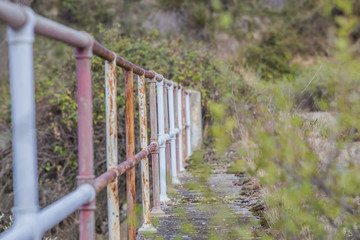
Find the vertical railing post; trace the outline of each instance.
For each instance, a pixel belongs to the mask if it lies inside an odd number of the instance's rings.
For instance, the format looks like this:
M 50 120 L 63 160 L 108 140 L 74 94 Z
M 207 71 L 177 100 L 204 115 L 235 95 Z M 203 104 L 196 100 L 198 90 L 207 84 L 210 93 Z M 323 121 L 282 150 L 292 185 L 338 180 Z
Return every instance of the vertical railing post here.
M 22 226 L 26 229 L 26 225 L 32 226 L 27 228 L 30 239 L 40 239 L 41 235 L 37 229 L 31 229 L 36 226 L 36 215 L 39 209 L 38 201 L 37 164 L 36 127 L 35 104 L 35 95 L 33 65 L 33 53 L 34 31 L 35 18 L 32 10 L 26 9 L 27 21 L 23 27 L 17 30 L 8 27 L 7 31 L 8 35 L 9 51 L 10 84 L 11 92 L 11 110 L 12 132 L 13 172 L 14 200 L 14 206 L 12 210 L 14 214 L 14 226 Z
M 185 89 L 183 89 L 181 98 L 182 104 L 182 117 L 183 133 L 183 164 L 185 167 L 186 155 L 187 157 L 186 152 L 186 122 L 185 115 L 186 117 L 185 106 Z
M 177 174 L 179 174 L 180 170 L 180 166 L 179 149 L 179 130 L 178 113 L 178 94 L 177 96 L 178 90 L 178 85 L 174 86 L 174 94 L 173 92 L 174 100 L 174 114 L 175 124 L 176 138 L 175 142 L 176 146 L 176 166 Z
M 156 232 L 156 230 L 151 223 L 150 210 L 150 198 L 149 175 L 149 170 L 148 159 L 146 156 L 141 162 L 141 169 L 142 195 L 143 217 L 143 223 L 138 232 Z M 140 76 L 142 77 L 138 76 L 138 95 L 139 101 L 140 135 L 140 142 L 142 150 L 147 150 L 148 143 L 147 128 L 147 119 L 146 96 L 145 75 Z
M 75 51 L 76 65 L 77 89 L 78 119 L 78 146 L 79 166 L 78 185 L 85 183 L 92 183 L 94 179 L 93 150 L 93 133 L 92 110 L 92 92 L 91 69 L 92 45 L 92 40 L 91 40 L 88 48 L 81 49 L 76 47 Z M 95 199 L 89 203 L 82 206 L 80 210 L 80 239 L 83 240 L 95 239 Z
M 178 90 L 177 94 L 177 98 L 178 108 L 177 107 L 178 113 L 178 121 L 179 135 L 178 133 L 179 139 L 178 143 L 179 153 L 179 159 L 180 171 L 185 171 L 185 170 L 183 162 L 183 125 L 182 121 L 183 121 L 182 115 L 183 117 L 182 110 L 182 87 L 180 84 Z
M 114 60 L 111 62 L 105 61 L 105 91 L 106 113 L 106 151 L 107 169 L 114 169 L 118 165 L 117 144 L 117 108 L 116 97 L 117 99 L 116 90 L 116 56 L 114 53 Z M 117 178 L 107 186 L 107 196 L 108 214 L 108 218 L 109 240 L 116 240 L 120 239 L 120 218 L 119 207 L 118 184 L 118 180 Z
M 171 157 L 170 148 L 169 129 L 169 112 L 168 103 L 167 90 L 166 86 L 167 84 L 165 80 L 163 88 L 164 100 L 164 118 L 165 116 L 164 128 L 165 136 L 167 140 L 166 141 L 166 181 L 169 186 L 171 183 Z
M 174 95 L 173 82 L 169 81 L 169 84 L 167 84 L 168 100 L 169 118 L 170 128 L 169 133 L 170 131 L 171 151 L 171 174 L 172 178 L 171 179 L 173 184 L 180 184 L 180 182 L 178 178 L 177 179 L 176 158 L 176 142 L 175 129 L 174 102 Z
M 162 202 L 166 202 L 170 201 L 170 200 L 167 195 L 166 190 L 166 162 L 165 145 L 166 145 L 164 129 L 164 92 L 163 88 L 164 84 L 164 78 L 160 81 L 156 81 L 157 88 L 158 116 L 158 132 L 159 150 L 160 172 L 160 201 Z
M 157 216 L 163 216 L 164 214 L 160 207 L 160 200 L 159 165 L 159 153 L 158 149 L 154 151 L 153 150 L 152 154 L 152 168 L 153 190 L 153 208 L 150 214 Z M 149 102 L 150 118 L 151 138 L 151 142 L 155 142 L 158 143 L 157 128 L 157 121 L 156 86 L 156 77 L 148 81 L 149 91 Z M 156 75 L 155 73 L 154 71 L 154 75 Z
M 190 95 L 186 90 L 185 101 L 185 108 L 186 108 L 185 112 L 186 116 L 186 131 L 187 153 L 187 157 L 190 157 L 192 152 L 191 151 L 191 124 L 190 107 Z
M 135 150 L 134 127 L 134 107 L 133 84 L 133 71 L 125 71 L 125 97 L 126 117 L 125 115 L 126 123 L 126 159 L 133 159 L 135 155 Z M 133 167 L 126 172 L 127 189 L 127 193 L 128 215 L 127 217 L 128 221 L 128 239 L 132 240 L 136 240 L 136 217 L 135 188 L 135 167 Z

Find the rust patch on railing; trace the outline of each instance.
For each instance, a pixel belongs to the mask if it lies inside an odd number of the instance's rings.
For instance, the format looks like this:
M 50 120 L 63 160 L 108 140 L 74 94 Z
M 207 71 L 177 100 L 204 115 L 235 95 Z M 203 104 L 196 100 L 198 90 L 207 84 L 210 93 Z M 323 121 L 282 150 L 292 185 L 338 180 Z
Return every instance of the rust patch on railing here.
M 181 98 L 182 104 L 182 123 L 183 129 L 182 134 L 183 142 L 182 146 L 183 146 L 182 152 L 183 150 L 183 157 L 182 162 L 183 160 L 183 166 L 185 166 L 186 154 L 186 133 L 185 128 L 186 124 L 186 120 L 185 116 L 186 112 L 185 107 L 185 89 L 183 89 Z
M 132 159 L 135 154 L 135 148 L 134 125 L 134 107 L 133 84 L 133 71 L 125 71 L 125 102 L 126 114 L 125 118 L 126 122 L 126 154 L 128 159 Z M 126 175 L 127 187 L 127 194 L 128 214 L 127 219 L 128 217 L 128 239 L 132 240 L 136 240 L 136 219 L 135 186 L 135 168 L 133 167 L 128 170 Z
M 150 118 L 151 138 L 151 142 L 155 142 L 156 144 L 158 141 L 157 132 L 157 114 L 156 91 L 156 83 L 155 76 L 154 78 L 149 81 L 148 80 L 149 92 L 149 102 Z M 159 168 L 159 164 L 158 151 L 156 148 L 156 150 L 152 152 L 152 168 L 153 190 L 153 208 L 152 212 L 157 213 L 163 213 L 161 209 L 160 208 L 160 197 Z
M 170 185 L 171 183 L 171 159 L 170 144 L 170 140 L 169 138 L 166 142 L 166 181 L 167 185 Z M 164 92 L 163 90 L 164 96 L 164 124 L 165 135 L 169 134 L 169 116 L 168 101 L 166 84 L 164 84 L 163 89 L 164 87 Z
M 174 95 L 173 93 L 174 99 L 174 111 L 175 129 L 178 129 L 179 131 L 178 113 L 178 87 L 176 86 L 174 86 Z M 180 167 L 179 150 L 179 144 L 178 146 L 179 140 L 179 133 L 177 133 L 176 136 L 176 165 L 177 173 L 178 175 L 180 171 Z
M 128 170 L 133 167 L 140 162 L 143 158 L 147 157 L 148 153 L 152 153 L 157 150 L 158 146 L 157 143 L 151 143 L 147 148 L 147 150 L 143 150 L 136 154 L 134 158 L 131 158 L 126 160 L 119 164 L 116 168 L 110 169 L 98 176 L 94 181 L 93 185 L 97 193 L 98 193 L 103 189 L 111 182 L 119 176 L 123 174 Z
M 78 152 L 79 174 L 77 178 L 79 185 L 83 183 L 92 183 L 94 177 L 93 150 L 93 133 L 92 110 L 92 91 L 91 72 L 90 68 L 91 62 L 91 49 L 81 49 L 77 48 L 75 51 L 76 63 L 77 89 L 78 119 Z M 95 239 L 95 211 L 96 205 L 94 200 L 86 204 L 81 207 L 79 217 L 80 239 Z
M 147 151 L 148 140 L 147 131 L 147 120 L 146 95 L 145 76 L 143 75 L 138 77 L 138 88 L 139 106 L 140 128 L 140 140 L 141 148 L 145 151 Z M 141 161 L 142 181 L 142 190 L 143 210 L 144 224 L 151 224 L 150 215 L 150 201 L 149 178 L 149 173 L 148 158 L 146 157 Z
M 117 118 L 116 95 L 116 70 L 115 53 L 114 56 L 114 60 L 111 62 L 105 61 L 105 86 L 106 118 L 106 145 L 107 169 L 115 169 L 118 164 L 117 153 Z M 108 216 L 109 236 L 109 240 L 113 240 L 120 239 L 120 227 L 118 189 L 118 185 L 116 177 L 112 182 L 110 182 L 107 188 L 108 206 Z

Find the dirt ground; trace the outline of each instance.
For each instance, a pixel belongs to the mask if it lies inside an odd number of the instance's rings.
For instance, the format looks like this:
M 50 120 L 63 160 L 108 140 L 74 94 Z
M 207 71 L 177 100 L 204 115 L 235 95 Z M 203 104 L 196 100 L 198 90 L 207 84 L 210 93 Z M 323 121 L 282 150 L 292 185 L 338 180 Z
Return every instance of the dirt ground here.
M 266 227 L 262 217 L 262 213 L 265 208 L 264 204 L 261 199 L 261 190 L 257 183 L 243 174 L 236 175 L 227 172 L 227 166 L 225 161 L 220 165 L 218 161 L 216 164 L 209 163 L 212 167 L 212 173 L 205 179 L 188 171 L 180 176 L 181 185 L 171 186 L 168 191 L 172 202 L 162 207 L 167 216 L 160 218 L 153 218 L 153 224 L 157 228 L 158 232 L 152 235 L 137 235 L 137 240 L 150 239 L 238 239 L 245 232 L 253 233 L 257 228 Z M 257 237 L 252 233 L 248 239 L 253 239 Z

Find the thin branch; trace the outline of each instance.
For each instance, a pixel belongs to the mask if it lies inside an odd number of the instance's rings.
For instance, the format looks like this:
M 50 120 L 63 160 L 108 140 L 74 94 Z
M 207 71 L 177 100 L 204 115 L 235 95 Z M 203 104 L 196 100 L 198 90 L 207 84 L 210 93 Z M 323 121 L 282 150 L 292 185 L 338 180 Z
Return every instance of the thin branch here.
M 320 66 L 309 82 L 307 85 L 300 93 L 301 94 L 308 88 L 317 75 L 321 69 L 322 67 L 322 65 L 320 65 Z

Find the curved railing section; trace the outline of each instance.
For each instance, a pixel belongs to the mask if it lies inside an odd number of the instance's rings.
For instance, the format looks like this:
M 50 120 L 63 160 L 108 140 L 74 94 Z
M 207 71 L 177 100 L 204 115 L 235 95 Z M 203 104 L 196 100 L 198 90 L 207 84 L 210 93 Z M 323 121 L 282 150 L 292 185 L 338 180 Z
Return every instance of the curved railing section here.
M 8 37 L 11 96 L 13 165 L 14 203 L 13 211 L 14 223 L 10 229 L 0 235 L 0 239 L 41 239 L 43 233 L 53 227 L 73 212 L 79 209 L 80 239 L 95 239 L 95 201 L 97 193 L 107 187 L 109 239 L 120 239 L 120 227 L 117 178 L 126 173 L 128 214 L 128 239 L 136 239 L 135 192 L 135 165 L 141 163 L 143 223 L 139 232 L 157 232 L 151 223 L 151 215 L 162 216 L 161 202 L 169 201 L 166 190 L 168 178 L 174 184 L 179 184 L 178 173 L 184 171 L 185 159 L 191 155 L 191 146 L 190 93 L 180 85 L 167 79 L 153 71 L 148 71 L 124 59 L 100 44 L 85 32 L 75 30 L 35 14 L 30 8 L 20 6 L 7 2 L 0 2 L 0 20 L 8 25 L 7 33 Z M 77 88 L 78 122 L 78 185 L 77 189 L 43 209 L 39 208 L 38 198 L 35 108 L 33 63 L 33 44 L 36 34 L 69 44 L 75 48 Z M 99 176 L 94 176 L 92 100 L 91 61 L 93 54 L 105 60 L 106 139 L 107 163 L 107 171 Z M 126 160 L 118 164 L 117 143 L 116 66 L 125 69 L 126 123 Z M 135 154 L 134 113 L 134 103 L 133 86 L 134 76 L 137 81 L 138 87 L 141 151 Z M 152 158 L 153 199 L 151 212 L 148 154 Z M 147 133 L 147 115 L 149 109 L 151 135 L 149 145 Z M 148 99 L 146 92 L 146 83 L 148 87 Z

